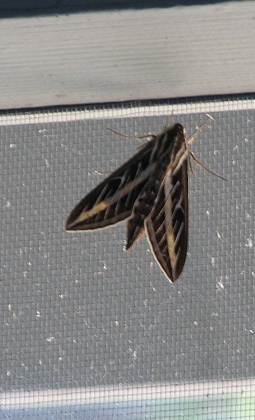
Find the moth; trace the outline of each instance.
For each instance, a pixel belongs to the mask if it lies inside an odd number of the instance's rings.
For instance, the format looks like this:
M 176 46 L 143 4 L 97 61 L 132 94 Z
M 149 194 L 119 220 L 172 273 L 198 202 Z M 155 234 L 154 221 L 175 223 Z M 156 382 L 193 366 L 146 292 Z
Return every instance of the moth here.
M 146 231 L 151 248 L 156 260 L 168 279 L 173 282 L 179 277 L 183 269 L 187 253 L 188 241 L 188 165 L 191 165 L 191 158 L 204 167 L 194 156 L 189 147 L 202 127 L 212 119 L 209 115 L 207 120 L 197 130 L 194 134 L 187 138 L 183 127 L 179 122 L 171 126 L 166 126 L 159 135 L 151 135 L 149 141 L 130 159 L 110 175 L 80 201 L 71 212 L 66 222 L 66 231 L 79 231 L 101 229 L 127 219 L 127 235 L 126 250 L 130 249 L 136 240 Z

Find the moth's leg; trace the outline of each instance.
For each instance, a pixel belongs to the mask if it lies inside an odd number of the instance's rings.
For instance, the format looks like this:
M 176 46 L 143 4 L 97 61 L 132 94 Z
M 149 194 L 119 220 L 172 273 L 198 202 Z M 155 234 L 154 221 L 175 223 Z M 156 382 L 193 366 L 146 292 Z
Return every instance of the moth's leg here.
M 206 171 L 226 181 L 227 181 L 227 179 L 223 177 L 218 174 L 215 173 L 209 169 L 198 160 L 191 151 L 189 151 L 189 155 L 195 162 L 197 164 L 204 168 Z
M 131 136 L 120 133 L 110 128 L 107 129 L 112 132 L 113 132 L 113 133 L 123 137 L 126 138 L 130 139 L 134 140 L 133 139 L 141 141 L 143 139 L 149 139 L 149 141 L 153 139 L 155 139 L 158 137 L 155 135 L 150 135 L 152 134 L 147 135 L 149 134 L 142 136 Z
M 193 174 L 194 174 L 194 170 L 192 164 L 192 159 L 191 161 L 190 156 L 189 154 L 188 159 L 189 167 L 192 173 Z

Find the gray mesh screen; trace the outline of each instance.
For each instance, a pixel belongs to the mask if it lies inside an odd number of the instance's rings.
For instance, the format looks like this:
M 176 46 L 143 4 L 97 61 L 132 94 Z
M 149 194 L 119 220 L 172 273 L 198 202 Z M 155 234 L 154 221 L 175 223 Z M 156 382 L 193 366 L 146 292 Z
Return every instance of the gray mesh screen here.
M 242 99 L 204 102 L 153 103 L 103 107 L 82 107 L 21 113 L 4 113 L 0 114 L 2 223 L 1 230 L 1 304 L 2 326 L 1 364 L 1 418 L 163 419 L 231 419 L 254 418 L 255 401 L 254 324 L 254 196 L 255 162 L 254 123 L 255 107 L 254 100 Z M 126 222 L 105 230 L 82 233 L 67 233 L 64 229 L 65 220 L 75 204 L 107 175 L 135 153 L 140 143 L 112 134 L 107 127 L 129 135 L 141 135 L 160 132 L 173 109 L 175 114 L 174 119 L 184 125 L 189 135 L 206 119 L 205 112 L 209 112 L 216 120 L 205 128 L 193 144 L 192 149 L 198 159 L 211 170 L 229 179 L 225 182 L 196 166 L 195 174 L 189 173 L 190 226 L 188 256 L 183 273 L 175 284 L 170 284 L 156 264 L 145 236 L 127 253 L 123 251 L 126 233 Z

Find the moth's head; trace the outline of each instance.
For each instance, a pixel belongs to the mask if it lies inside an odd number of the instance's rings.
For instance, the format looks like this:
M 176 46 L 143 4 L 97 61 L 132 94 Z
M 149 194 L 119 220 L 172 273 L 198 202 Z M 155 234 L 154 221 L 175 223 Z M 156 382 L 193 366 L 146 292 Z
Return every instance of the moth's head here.
M 177 132 L 175 133 L 180 133 L 180 134 L 184 133 L 184 127 L 179 123 L 174 124 L 172 127 L 171 127 L 173 131 Z
M 171 134 L 172 136 L 176 136 L 180 135 L 184 136 L 185 135 L 185 131 L 183 126 L 179 123 L 177 123 L 171 126 L 166 129 L 167 134 Z

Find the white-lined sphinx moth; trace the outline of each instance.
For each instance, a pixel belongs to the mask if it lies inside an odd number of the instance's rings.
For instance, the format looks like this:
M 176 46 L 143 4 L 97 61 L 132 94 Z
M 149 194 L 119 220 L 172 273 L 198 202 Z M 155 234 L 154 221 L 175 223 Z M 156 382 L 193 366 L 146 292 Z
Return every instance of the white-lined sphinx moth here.
M 126 249 L 130 248 L 137 239 L 146 231 L 152 251 L 159 265 L 169 280 L 173 282 L 178 278 L 183 268 L 186 259 L 188 239 L 188 161 L 191 165 L 190 157 L 197 161 L 188 147 L 194 140 L 197 134 L 206 123 L 213 118 L 209 117 L 206 121 L 193 135 L 186 139 L 183 126 L 178 123 L 170 127 L 166 127 L 158 136 L 150 136 L 151 140 L 146 144 L 130 159 L 103 181 L 79 202 L 69 215 L 66 224 L 66 231 L 92 230 L 106 227 L 127 219 L 127 240 Z

